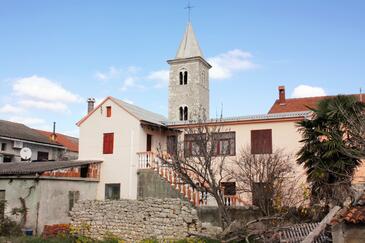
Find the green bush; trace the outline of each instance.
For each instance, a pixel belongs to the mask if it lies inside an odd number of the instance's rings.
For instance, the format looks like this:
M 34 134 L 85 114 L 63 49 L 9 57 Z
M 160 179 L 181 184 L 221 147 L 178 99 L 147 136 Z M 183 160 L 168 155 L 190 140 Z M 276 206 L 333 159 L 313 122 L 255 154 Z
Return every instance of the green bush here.
M 22 234 L 21 228 L 19 224 L 7 217 L 4 218 L 4 219 L 0 221 L 0 236 L 21 236 Z

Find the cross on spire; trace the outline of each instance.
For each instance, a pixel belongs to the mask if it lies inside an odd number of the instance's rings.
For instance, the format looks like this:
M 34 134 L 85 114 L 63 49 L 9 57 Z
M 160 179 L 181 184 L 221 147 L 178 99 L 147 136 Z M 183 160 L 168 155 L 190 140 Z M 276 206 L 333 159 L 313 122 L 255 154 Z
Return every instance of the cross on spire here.
M 186 7 L 184 8 L 188 10 L 188 20 L 190 23 L 191 17 L 191 11 L 194 7 L 193 5 L 192 7 L 189 0 L 188 3 Z

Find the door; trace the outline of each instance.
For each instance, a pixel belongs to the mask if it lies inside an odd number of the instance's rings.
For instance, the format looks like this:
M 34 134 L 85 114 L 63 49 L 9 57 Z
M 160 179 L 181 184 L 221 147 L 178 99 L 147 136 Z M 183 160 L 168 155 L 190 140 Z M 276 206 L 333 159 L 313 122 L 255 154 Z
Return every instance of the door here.
M 152 135 L 148 134 L 147 135 L 147 140 L 146 151 L 149 152 L 151 151 L 152 143 Z

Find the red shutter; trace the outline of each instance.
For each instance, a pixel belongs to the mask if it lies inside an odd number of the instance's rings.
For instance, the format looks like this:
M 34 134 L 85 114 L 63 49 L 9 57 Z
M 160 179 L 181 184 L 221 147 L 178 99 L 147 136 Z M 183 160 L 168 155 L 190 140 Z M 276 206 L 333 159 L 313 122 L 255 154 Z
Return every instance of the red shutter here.
M 104 133 L 103 144 L 103 153 L 106 154 L 112 154 L 113 152 L 114 137 L 114 133 Z
M 111 117 L 112 113 L 112 111 L 111 106 L 108 106 L 106 107 L 107 111 L 107 117 Z

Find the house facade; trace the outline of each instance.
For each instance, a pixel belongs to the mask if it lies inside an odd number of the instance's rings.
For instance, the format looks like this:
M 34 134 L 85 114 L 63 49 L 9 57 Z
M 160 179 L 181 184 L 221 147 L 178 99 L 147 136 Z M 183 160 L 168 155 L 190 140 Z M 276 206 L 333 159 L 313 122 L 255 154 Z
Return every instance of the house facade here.
M 20 156 L 20 152 L 22 148 L 26 147 L 30 149 L 32 153 L 31 156 L 30 161 L 40 161 L 59 160 L 64 154 L 68 149 L 55 141 L 50 140 L 49 138 L 41 134 L 35 130 L 26 126 L 22 124 L 8 121 L 0 120 L 0 163 L 19 162 L 23 162 Z
M 81 120 L 77 124 L 80 130 L 79 155 L 80 160 L 96 159 L 104 161 L 101 167 L 100 180 L 97 191 L 97 199 L 125 198 L 132 199 L 138 199 L 138 174 L 140 169 L 147 169 L 156 154 L 166 151 L 168 139 L 184 140 L 184 129 L 197 119 L 202 118 L 208 123 L 214 121 L 209 118 L 209 70 L 211 66 L 204 58 L 190 23 L 189 22 L 175 58 L 168 61 L 170 65 L 169 97 L 168 118 L 125 102 L 113 97 L 107 97 L 97 107 L 93 106 L 93 99 L 88 100 L 88 114 Z M 308 117 L 308 111 L 298 111 L 296 112 L 274 113 L 254 116 L 226 118 L 220 119 L 219 125 L 229 132 L 229 145 L 231 149 L 227 155 L 229 159 L 235 159 L 242 149 L 246 147 L 257 149 L 256 153 L 268 153 L 280 148 L 287 154 L 292 156 L 292 163 L 304 184 L 305 178 L 303 168 L 295 163 L 295 155 L 300 147 L 300 135 L 297 131 L 296 123 Z M 174 178 L 170 178 L 167 172 L 165 179 L 173 184 Z M 192 200 L 194 195 L 185 196 Z M 263 149 L 262 144 L 266 144 Z

